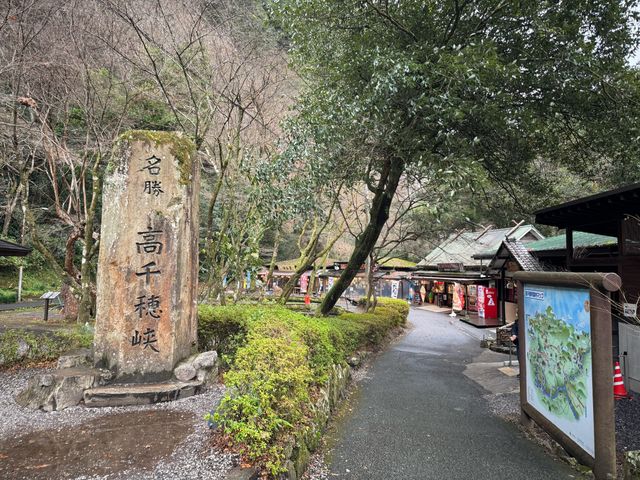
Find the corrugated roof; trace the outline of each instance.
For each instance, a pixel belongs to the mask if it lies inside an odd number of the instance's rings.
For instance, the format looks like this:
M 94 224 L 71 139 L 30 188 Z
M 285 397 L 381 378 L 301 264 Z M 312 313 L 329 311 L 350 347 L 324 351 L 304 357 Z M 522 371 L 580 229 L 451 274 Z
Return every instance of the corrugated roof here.
M 388 258 L 386 257 L 379 259 L 378 265 L 388 268 L 413 268 L 417 266 L 415 262 L 395 257 Z
M 524 271 L 538 271 L 542 269 L 537 259 L 528 251 L 526 246 L 517 240 L 505 240 L 502 245 L 508 250 Z
M 575 231 L 589 232 L 601 235 L 616 236 L 619 228 L 620 220 L 625 215 L 637 216 L 640 212 L 640 183 L 634 183 L 617 189 L 602 192 L 558 205 L 539 210 L 535 214 L 536 223 L 555 226 L 559 228 L 571 228 Z
M 297 271 L 299 259 L 291 259 L 289 260 L 277 261 L 275 265 L 276 270 L 283 272 L 293 272 Z M 335 260 L 333 259 L 327 259 L 325 263 L 325 268 L 333 267 Z M 315 262 L 319 266 L 321 266 L 321 259 L 319 259 Z
M 486 252 L 490 252 L 489 259 L 495 254 L 507 234 L 509 234 L 509 238 L 520 240 L 529 233 L 542 240 L 544 237 L 533 225 L 523 225 L 512 231 L 513 227 L 509 228 L 491 229 L 486 231 L 464 232 L 460 232 L 452 235 L 445 241 L 428 254 L 425 259 L 418 263 L 418 266 L 435 266 L 441 263 L 461 263 L 466 266 L 473 265 L 480 265 L 480 259 L 473 258 L 473 255 Z
M 22 246 L 15 243 L 2 240 L 0 240 L 0 256 L 24 256 L 30 253 L 32 249 L 27 247 Z
M 609 246 L 617 244 L 617 239 L 614 237 L 578 231 L 573 231 L 573 242 L 574 248 L 579 247 L 588 247 Z M 566 234 L 562 234 L 557 236 L 551 237 L 528 243 L 525 247 L 530 251 L 535 252 L 555 250 L 564 250 L 566 247 Z

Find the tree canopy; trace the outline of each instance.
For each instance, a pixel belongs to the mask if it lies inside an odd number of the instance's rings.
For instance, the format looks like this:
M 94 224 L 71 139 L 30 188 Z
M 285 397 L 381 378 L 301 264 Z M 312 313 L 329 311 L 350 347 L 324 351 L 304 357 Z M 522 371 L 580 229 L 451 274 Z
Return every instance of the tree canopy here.
M 546 181 L 537 174 L 540 160 L 580 168 L 598 161 L 611 165 L 629 164 L 637 152 L 637 141 L 624 147 L 610 134 L 620 128 L 619 119 L 636 115 L 626 106 L 637 99 L 637 72 L 629 69 L 626 58 L 635 47 L 632 2 L 581 0 L 570 1 L 446 0 L 311 0 L 307 1 L 273 0 L 266 3 L 269 16 L 283 34 L 295 66 L 305 82 L 291 133 L 295 140 L 288 151 L 293 155 L 314 155 L 309 168 L 325 168 L 346 181 L 365 181 L 374 193 L 368 226 L 359 237 L 348 268 L 326 297 L 321 310 L 326 313 L 348 285 L 378 238 L 400 177 L 406 172 L 436 171 L 454 189 L 469 189 L 477 177 L 487 177 L 508 189 L 544 190 Z M 611 121 L 610 113 L 615 110 L 617 122 Z M 636 126 L 626 125 L 624 131 L 633 131 Z

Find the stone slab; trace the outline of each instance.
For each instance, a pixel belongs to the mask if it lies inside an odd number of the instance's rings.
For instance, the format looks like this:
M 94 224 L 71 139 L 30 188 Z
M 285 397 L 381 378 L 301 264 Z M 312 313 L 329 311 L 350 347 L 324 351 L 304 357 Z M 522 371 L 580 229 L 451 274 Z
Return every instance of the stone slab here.
M 57 364 L 57 368 L 60 369 L 89 366 L 92 363 L 93 355 L 92 351 L 89 349 L 79 349 L 74 351 L 73 351 L 59 357 Z
M 499 370 L 499 371 L 508 376 L 513 377 L 518 375 L 519 371 L 519 370 L 516 369 L 511 367 L 502 367 L 497 369 Z
M 166 382 L 142 384 L 116 384 L 84 390 L 84 402 L 87 407 L 127 406 L 138 405 L 144 405 L 176 400 L 192 396 L 200 392 L 203 387 L 203 383 L 198 381 L 185 382 L 171 381 Z
M 508 376 L 498 369 L 509 367 L 503 367 L 501 362 L 479 362 L 475 361 L 466 365 L 463 374 L 493 394 L 502 394 L 519 392 L 519 379 L 515 376 Z M 481 355 L 473 360 L 483 359 Z
M 47 411 L 61 410 L 79 404 L 83 398 L 83 392 L 87 389 L 100 386 L 107 382 L 111 377 L 111 373 L 107 371 L 89 368 L 74 367 L 56 370 L 52 372 L 36 375 L 30 379 L 25 389 L 16 396 L 16 403 L 24 407 L 36 410 L 40 409 Z
M 244 467 L 238 466 L 233 468 L 226 473 L 225 480 L 257 480 L 259 477 L 259 470 L 254 467 Z

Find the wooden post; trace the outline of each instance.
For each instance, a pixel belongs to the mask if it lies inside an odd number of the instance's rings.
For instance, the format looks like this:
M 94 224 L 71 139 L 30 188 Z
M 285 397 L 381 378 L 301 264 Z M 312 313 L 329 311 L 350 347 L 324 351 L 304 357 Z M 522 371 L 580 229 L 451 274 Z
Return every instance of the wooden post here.
M 48 322 L 49 308 L 49 304 L 50 300 L 49 298 L 45 298 L 44 301 L 44 322 Z
M 574 250 L 573 241 L 573 228 L 567 228 L 565 233 L 566 239 L 566 260 L 567 268 L 571 268 L 570 267 L 572 263 Z
M 498 292 L 500 296 L 500 308 L 501 324 L 504 325 L 506 324 L 506 298 L 505 300 L 506 294 L 506 277 L 505 279 L 506 261 L 501 270 L 500 282 L 501 282 L 500 288 Z
M 612 363 L 612 331 L 609 293 L 602 289 L 591 289 L 591 322 L 593 381 L 594 423 L 595 461 L 593 472 L 596 479 L 602 479 L 615 478 L 616 472 L 615 412 L 613 392 Z
M 17 301 L 19 304 L 22 300 L 22 296 L 23 278 L 23 266 L 20 266 L 19 269 L 18 289 L 17 294 Z

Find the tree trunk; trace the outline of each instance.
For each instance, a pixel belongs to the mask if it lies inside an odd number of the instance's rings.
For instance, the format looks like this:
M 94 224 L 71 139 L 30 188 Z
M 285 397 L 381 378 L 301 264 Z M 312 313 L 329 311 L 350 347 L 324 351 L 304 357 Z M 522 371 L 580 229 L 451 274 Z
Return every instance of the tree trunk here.
M 18 130 L 17 126 L 18 116 L 18 104 L 14 101 L 12 113 L 12 141 L 15 157 L 17 160 L 17 164 L 21 165 L 22 170 L 21 170 L 18 184 L 12 188 L 8 198 L 7 204 L 5 208 L 5 213 L 4 222 L 2 230 L 2 236 L 6 238 L 8 234 L 11 221 L 18 200 L 21 195 L 21 189 L 25 186 L 25 182 L 28 182 L 28 175 L 25 180 L 26 165 L 23 164 L 21 152 L 18 137 Z
M 272 255 L 267 276 L 265 282 L 264 291 L 269 290 L 269 285 L 273 279 L 273 275 L 277 259 L 278 249 L 280 244 L 281 236 L 281 229 L 277 229 L 276 235 L 273 247 Z
M 17 187 L 12 189 L 12 190 L 8 197 L 9 199 L 5 207 L 4 220 L 2 231 L 2 236 L 7 238 L 9 229 L 13 215 L 14 210 L 15 210 L 20 193 L 19 188 L 21 187 Z
M 373 309 L 373 298 L 375 294 L 375 282 L 374 273 L 375 260 L 374 255 L 370 254 L 368 258 L 366 267 L 367 289 L 366 296 L 365 311 L 368 312 Z
M 356 241 L 356 245 L 345 270 L 324 298 L 320 308 L 320 315 L 327 315 L 335 305 L 343 293 L 349 286 L 375 245 L 386 222 L 389 217 L 389 209 L 400 179 L 404 171 L 404 161 L 397 159 L 388 159 L 385 163 L 377 186 L 375 190 L 367 226 L 363 232 Z
M 318 268 L 318 262 L 315 262 L 311 273 L 308 285 L 307 293 L 311 296 L 315 295 L 314 294 L 315 287 Z
M 80 280 L 81 284 L 80 301 L 78 307 L 78 315 L 77 319 L 78 323 L 85 323 L 90 321 L 91 317 L 91 311 L 93 304 L 93 293 L 90 264 L 94 241 L 93 238 L 93 229 L 95 221 L 98 199 L 101 193 L 101 181 L 98 173 L 99 161 L 97 159 L 92 169 L 92 194 L 91 203 L 86 215 L 86 223 L 84 229 L 84 243 L 82 251 L 81 268 Z
M 312 267 L 317 257 L 311 256 L 301 260 L 301 264 L 296 270 L 293 276 L 289 278 L 278 301 L 280 303 L 284 305 L 288 300 L 292 293 L 298 281 L 301 277 L 304 272 Z
M 74 288 L 65 281 L 62 285 L 61 292 L 61 296 L 63 300 L 64 305 L 63 312 L 65 320 L 70 321 L 76 320 L 78 316 L 78 312 L 79 306 L 78 297 L 76 293 Z

